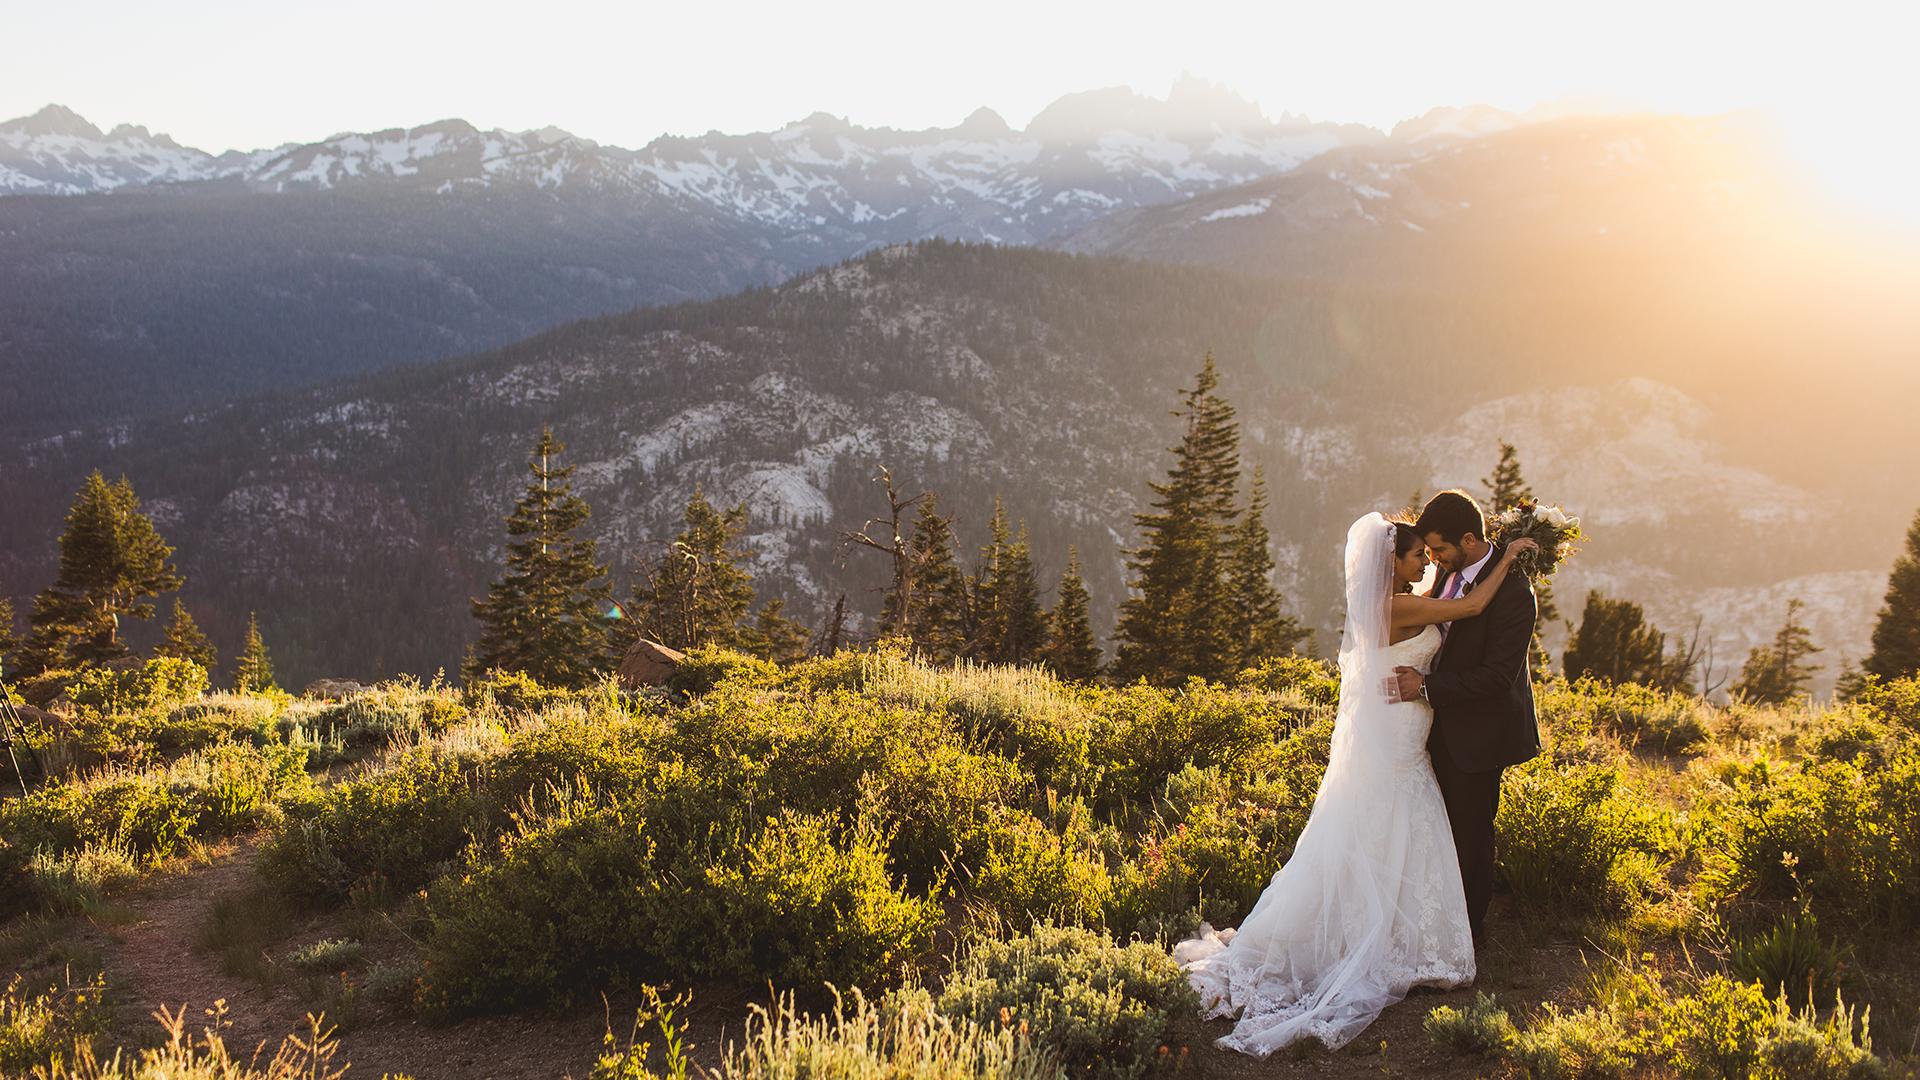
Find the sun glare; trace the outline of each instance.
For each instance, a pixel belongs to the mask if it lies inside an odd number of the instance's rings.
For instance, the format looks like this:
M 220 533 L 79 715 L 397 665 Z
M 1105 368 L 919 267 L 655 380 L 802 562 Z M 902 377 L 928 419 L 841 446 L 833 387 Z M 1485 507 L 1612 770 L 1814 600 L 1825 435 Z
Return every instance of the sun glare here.
M 1920 144 L 1909 137 L 1898 117 L 1880 114 L 1858 102 L 1841 103 L 1810 103 L 1775 109 L 1785 141 L 1793 155 L 1823 190 L 1850 210 L 1865 215 L 1892 219 L 1906 226 L 1920 227 L 1920 184 L 1915 181 L 1920 169 Z

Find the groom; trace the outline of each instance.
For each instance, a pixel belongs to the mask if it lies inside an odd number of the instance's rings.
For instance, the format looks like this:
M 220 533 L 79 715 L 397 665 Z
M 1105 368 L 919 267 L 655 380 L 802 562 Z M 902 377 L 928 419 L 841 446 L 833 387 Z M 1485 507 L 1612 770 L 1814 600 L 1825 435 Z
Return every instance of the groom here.
M 1395 669 L 1400 700 L 1424 699 L 1432 703 L 1433 721 L 1427 747 L 1449 816 L 1459 860 L 1472 936 L 1479 946 L 1494 875 L 1494 826 L 1504 768 L 1536 756 L 1540 747 L 1530 676 L 1529 654 L 1537 608 L 1529 580 L 1524 573 L 1509 573 L 1482 615 L 1442 625 L 1443 643 L 1428 676 L 1406 666 Z M 1465 596 L 1502 553 L 1487 542 L 1484 516 L 1472 497 L 1456 489 L 1438 493 L 1428 502 L 1414 526 L 1441 573 L 1437 599 Z

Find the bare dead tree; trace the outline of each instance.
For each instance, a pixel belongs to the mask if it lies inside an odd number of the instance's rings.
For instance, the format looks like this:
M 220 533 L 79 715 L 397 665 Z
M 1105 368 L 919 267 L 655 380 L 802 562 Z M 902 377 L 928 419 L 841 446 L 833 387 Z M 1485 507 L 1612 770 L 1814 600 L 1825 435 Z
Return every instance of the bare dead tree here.
M 907 512 L 926 498 L 928 493 L 924 491 L 909 497 L 902 496 L 896 487 L 889 468 L 881 464 L 876 478 L 884 487 L 888 504 L 887 515 L 868 518 L 858 530 L 842 531 L 840 538 L 840 556 L 843 564 L 847 552 L 856 547 L 866 547 L 888 555 L 893 562 L 893 574 L 890 589 L 893 610 L 903 615 L 909 608 L 913 586 L 911 562 L 901 526 Z M 876 535 L 876 526 L 883 526 L 885 531 Z
M 1705 698 L 1719 690 L 1727 682 L 1724 672 L 1715 680 L 1714 639 L 1704 633 L 1704 618 L 1696 614 L 1695 623 L 1683 645 L 1677 647 L 1673 657 L 1666 665 L 1677 676 L 1679 684 L 1696 683 L 1698 696 Z
M 846 593 L 841 591 L 832 610 L 815 641 L 814 650 L 816 655 L 831 656 L 837 653 L 842 646 L 845 632 L 846 620 Z

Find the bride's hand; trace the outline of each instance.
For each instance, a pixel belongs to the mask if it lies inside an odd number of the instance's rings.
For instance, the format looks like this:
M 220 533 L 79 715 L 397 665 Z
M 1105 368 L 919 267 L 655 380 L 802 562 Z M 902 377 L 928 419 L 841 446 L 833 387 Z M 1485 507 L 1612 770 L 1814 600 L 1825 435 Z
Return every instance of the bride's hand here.
M 1506 558 L 1511 559 L 1523 553 L 1531 551 L 1537 552 L 1540 546 L 1537 542 L 1529 538 L 1520 538 L 1512 542 L 1507 549 Z

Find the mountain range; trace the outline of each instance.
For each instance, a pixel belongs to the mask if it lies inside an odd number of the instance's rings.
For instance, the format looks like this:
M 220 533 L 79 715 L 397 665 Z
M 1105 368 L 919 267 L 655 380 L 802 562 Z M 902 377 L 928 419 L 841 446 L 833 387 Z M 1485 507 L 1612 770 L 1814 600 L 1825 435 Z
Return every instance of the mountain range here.
M 1438 109 L 1389 133 L 1267 117 L 1231 96 L 1189 83 L 1162 102 L 1121 91 L 1068 96 L 1016 133 L 987 112 L 936 132 L 867 130 L 818 114 L 773 133 L 658 140 L 638 152 L 600 146 L 556 130 L 485 133 L 457 121 L 214 158 L 131 127 L 105 133 L 58 109 L 0 127 L 0 185 L 39 193 L 0 196 L 0 376 L 25 392 L 0 400 L 0 593 L 23 599 L 50 581 L 63 506 L 88 468 L 127 473 L 181 553 L 189 603 L 218 642 L 233 643 L 255 609 L 288 679 L 453 668 L 473 630 L 465 604 L 498 572 L 505 516 L 538 428 L 550 424 L 568 445 L 598 538 L 622 589 L 671 532 L 693 488 L 748 507 L 761 589 L 817 620 L 841 592 L 870 616 L 884 575 L 835 543 L 878 506 L 877 465 L 938 494 L 975 545 L 996 494 L 1030 526 L 1047 577 L 1079 546 L 1103 631 L 1123 591 L 1122 553 L 1173 435 L 1166 410 L 1210 350 L 1246 423 L 1248 459 L 1270 478 L 1280 582 L 1327 649 L 1338 620 L 1338 538 L 1354 515 L 1487 475 L 1502 438 L 1517 443 L 1535 489 L 1585 516 L 1595 537 L 1559 584 L 1569 616 L 1589 586 L 1645 602 L 1658 625 L 1679 631 L 1702 619 L 1724 668 L 1772 633 L 1789 595 L 1805 598 L 1828 668 L 1860 654 L 1901 531 L 1920 495 L 1906 436 L 1920 335 L 1913 248 L 1838 226 L 1743 118 L 1515 116 L 1488 109 Z

